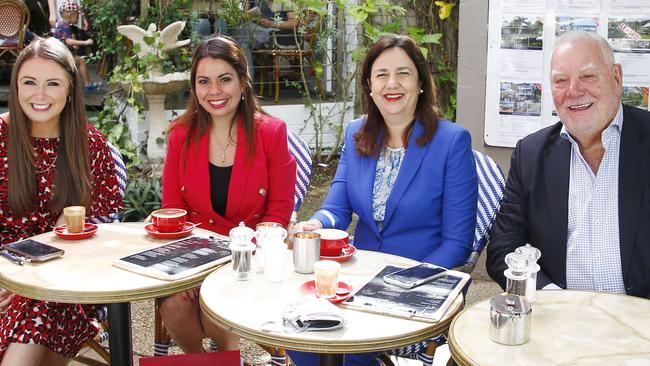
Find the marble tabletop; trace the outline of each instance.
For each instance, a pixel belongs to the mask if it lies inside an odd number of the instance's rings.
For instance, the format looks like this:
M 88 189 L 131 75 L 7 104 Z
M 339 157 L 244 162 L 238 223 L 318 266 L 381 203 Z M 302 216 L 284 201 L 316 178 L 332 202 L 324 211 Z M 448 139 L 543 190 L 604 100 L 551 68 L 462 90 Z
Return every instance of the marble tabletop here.
M 495 343 L 489 339 L 490 309 L 490 299 L 479 302 L 467 308 L 457 316 L 450 327 L 449 342 L 452 357 L 460 365 L 502 366 L 507 365 L 545 366 L 550 365 L 620 365 L 635 366 L 650 365 L 650 300 L 623 295 L 565 290 L 537 291 L 537 300 L 533 305 L 530 341 L 524 345 L 508 346 Z
M 314 278 L 314 274 L 300 274 L 293 271 L 291 252 L 287 251 L 282 283 L 271 283 L 265 280 L 263 275 L 255 273 L 249 281 L 236 281 L 230 264 L 216 270 L 206 278 L 201 287 L 200 302 L 207 318 L 226 330 L 258 343 L 295 350 L 333 354 L 381 351 L 415 343 L 439 334 L 447 329 L 453 317 L 462 309 L 463 297 L 458 295 L 440 322 L 430 323 L 359 311 L 345 308 L 341 308 L 347 321 L 345 327 L 329 331 L 296 333 L 268 332 L 262 330 L 262 324 L 268 321 L 279 320 L 285 307 L 302 296 L 299 290 L 302 284 Z M 350 260 L 342 264 L 339 280 L 345 282 L 355 288 L 362 285 L 386 264 L 401 266 L 409 266 L 419 263 L 410 259 L 378 252 L 360 250 Z

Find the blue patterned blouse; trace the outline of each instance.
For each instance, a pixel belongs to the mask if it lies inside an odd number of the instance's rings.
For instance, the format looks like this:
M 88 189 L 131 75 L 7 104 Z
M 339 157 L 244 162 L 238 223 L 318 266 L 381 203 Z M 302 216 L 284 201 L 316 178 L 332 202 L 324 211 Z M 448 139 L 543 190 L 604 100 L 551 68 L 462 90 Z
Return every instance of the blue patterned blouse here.
M 380 231 L 381 229 L 385 215 L 386 203 L 397 178 L 406 150 L 404 147 L 398 148 L 397 149 L 383 146 L 380 151 L 379 158 L 377 163 L 375 177 L 373 185 L 372 202 L 372 209 L 373 217 Z

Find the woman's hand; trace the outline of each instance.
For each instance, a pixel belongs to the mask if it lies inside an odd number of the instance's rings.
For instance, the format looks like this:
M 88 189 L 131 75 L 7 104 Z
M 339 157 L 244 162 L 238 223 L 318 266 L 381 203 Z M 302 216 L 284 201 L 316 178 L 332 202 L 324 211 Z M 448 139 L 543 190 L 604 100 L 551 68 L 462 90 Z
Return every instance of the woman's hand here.
M 289 237 L 292 237 L 295 233 L 302 232 L 307 232 L 316 230 L 324 228 L 323 227 L 323 225 L 319 220 L 315 219 L 311 219 L 309 220 L 300 222 L 294 225 L 291 229 L 289 233 Z
M 2 314 L 6 313 L 6 310 L 15 295 L 15 294 L 12 293 L 3 288 L 0 288 L 0 314 Z

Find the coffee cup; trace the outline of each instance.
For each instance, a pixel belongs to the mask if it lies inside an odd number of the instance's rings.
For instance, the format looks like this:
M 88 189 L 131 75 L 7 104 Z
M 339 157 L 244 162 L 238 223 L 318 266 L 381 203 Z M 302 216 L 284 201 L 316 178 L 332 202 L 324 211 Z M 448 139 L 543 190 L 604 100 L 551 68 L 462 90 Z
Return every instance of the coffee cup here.
M 160 233 L 167 233 L 178 232 L 182 230 L 186 222 L 187 215 L 187 211 L 182 209 L 172 208 L 167 208 L 154 211 L 151 213 L 152 223 Z
M 315 276 L 315 283 L 316 293 L 319 297 L 328 298 L 332 298 L 336 296 L 336 291 L 338 284 L 338 277 L 340 269 L 340 264 L 337 262 L 329 260 L 324 260 L 314 263 L 313 267 Z
M 348 246 L 349 242 L 349 235 L 346 231 L 335 229 L 321 229 L 313 231 L 320 235 L 320 256 L 336 257 L 341 256 L 344 248 Z
M 70 233 L 79 233 L 83 232 L 85 224 L 85 206 L 70 206 L 63 209 L 64 219 L 65 217 L 67 231 Z

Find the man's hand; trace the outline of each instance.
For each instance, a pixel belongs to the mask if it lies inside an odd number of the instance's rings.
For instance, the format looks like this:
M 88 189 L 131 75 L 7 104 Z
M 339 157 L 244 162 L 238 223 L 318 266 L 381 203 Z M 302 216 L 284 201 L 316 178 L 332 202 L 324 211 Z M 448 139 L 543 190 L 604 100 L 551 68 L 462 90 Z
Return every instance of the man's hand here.
M 263 18 L 258 21 L 258 24 L 266 28 L 279 28 L 279 23 L 269 19 Z

